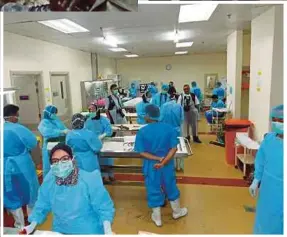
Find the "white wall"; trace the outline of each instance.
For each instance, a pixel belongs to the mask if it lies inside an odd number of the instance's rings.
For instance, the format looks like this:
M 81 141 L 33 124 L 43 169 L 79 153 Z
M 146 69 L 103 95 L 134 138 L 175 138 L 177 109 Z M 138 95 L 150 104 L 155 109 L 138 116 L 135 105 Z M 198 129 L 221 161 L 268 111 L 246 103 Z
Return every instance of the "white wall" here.
M 29 72 L 34 71 L 41 71 L 43 76 L 44 88 L 50 88 L 50 72 L 69 72 L 72 106 L 73 113 L 81 111 L 82 105 L 79 97 L 81 93 L 80 88 L 80 81 L 91 80 L 92 78 L 91 63 L 91 57 L 89 53 L 82 52 L 46 42 L 6 32 L 4 34 L 4 68 L 3 73 L 4 83 L 4 87 L 11 87 L 10 71 L 25 71 Z
M 228 104 L 231 102 L 231 108 L 232 114 L 234 118 L 240 118 L 241 116 L 241 86 L 242 78 L 243 44 L 243 32 L 241 31 L 236 31 L 234 32 L 228 36 L 227 41 L 227 83 L 231 88 L 232 86 L 232 94 L 229 94 L 227 98 Z
M 252 28 L 251 37 L 251 69 L 250 90 L 249 113 L 249 119 L 255 123 L 255 137 L 261 141 L 264 134 L 269 131 L 270 123 L 270 115 L 271 107 L 275 104 L 283 103 L 283 56 L 282 37 L 283 13 L 279 6 L 276 6 L 267 11 L 252 21 L 251 30 Z M 257 81 L 261 80 L 261 88 L 259 92 L 257 89 Z M 257 75 L 259 71 L 263 74 L 261 76 Z
M 118 74 L 121 74 L 125 83 L 135 80 L 140 80 L 143 82 L 149 82 L 153 81 L 158 83 L 165 82 L 174 81 L 177 90 L 182 91 L 183 85 L 187 83 L 190 84 L 194 79 L 203 90 L 204 88 L 204 74 L 218 73 L 219 78 L 226 75 L 226 53 L 219 53 L 217 54 L 196 54 L 179 56 L 165 57 L 138 58 L 132 59 L 121 59 L 117 60 L 117 68 Z M 171 63 L 172 67 L 171 71 L 166 70 L 166 65 Z
M 117 74 L 116 64 L 116 60 L 112 58 L 105 57 L 100 55 L 97 55 L 98 72 L 98 76 L 101 75 L 103 79 L 107 77 L 107 75 L 116 74 Z

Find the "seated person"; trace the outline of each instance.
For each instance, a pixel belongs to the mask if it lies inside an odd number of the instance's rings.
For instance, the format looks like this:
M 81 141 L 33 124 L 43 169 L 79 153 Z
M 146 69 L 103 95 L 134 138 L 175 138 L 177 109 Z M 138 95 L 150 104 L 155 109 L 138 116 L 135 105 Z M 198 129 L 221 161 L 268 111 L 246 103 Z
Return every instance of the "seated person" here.
M 205 116 L 207 120 L 207 121 L 210 125 L 212 122 L 212 117 L 223 117 L 224 115 L 224 113 L 213 111 L 212 109 L 220 109 L 225 108 L 225 105 L 222 100 L 219 100 L 217 95 L 213 95 L 212 98 L 211 109 L 211 110 L 205 112 Z

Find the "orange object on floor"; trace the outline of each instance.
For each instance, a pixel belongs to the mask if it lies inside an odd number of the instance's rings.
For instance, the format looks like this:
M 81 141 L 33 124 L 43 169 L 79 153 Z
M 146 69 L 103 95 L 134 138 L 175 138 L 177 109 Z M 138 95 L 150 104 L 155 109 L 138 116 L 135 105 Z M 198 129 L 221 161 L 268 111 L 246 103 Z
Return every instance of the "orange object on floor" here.
M 252 124 L 249 120 L 235 119 L 230 119 L 225 121 L 225 148 L 226 160 L 227 164 L 231 165 L 235 165 L 235 144 L 234 146 L 236 134 L 238 132 L 248 132 L 248 130 Z M 239 154 L 241 152 L 240 149 L 238 150 Z

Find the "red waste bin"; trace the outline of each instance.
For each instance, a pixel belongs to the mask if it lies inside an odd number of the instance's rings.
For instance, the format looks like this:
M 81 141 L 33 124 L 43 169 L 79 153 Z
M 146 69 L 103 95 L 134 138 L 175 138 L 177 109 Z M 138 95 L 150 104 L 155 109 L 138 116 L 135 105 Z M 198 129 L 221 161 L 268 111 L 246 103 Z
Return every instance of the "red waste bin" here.
M 227 164 L 231 165 L 235 165 L 235 144 L 236 133 L 239 132 L 247 132 L 249 128 L 252 124 L 249 120 L 234 119 L 230 119 L 225 122 L 225 146 L 226 160 Z

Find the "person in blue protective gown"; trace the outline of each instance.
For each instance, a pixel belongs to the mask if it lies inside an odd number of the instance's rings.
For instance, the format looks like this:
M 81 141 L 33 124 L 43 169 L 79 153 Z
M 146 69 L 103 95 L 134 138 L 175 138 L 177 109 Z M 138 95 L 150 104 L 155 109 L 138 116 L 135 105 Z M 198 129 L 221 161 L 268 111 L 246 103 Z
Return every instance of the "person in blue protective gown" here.
M 155 105 L 156 105 L 161 108 L 163 104 L 164 104 L 169 101 L 170 101 L 170 95 L 168 94 L 169 86 L 167 84 L 163 84 L 161 89 L 162 89 L 160 93 L 158 93 L 152 98 L 151 103 Z
M 175 96 L 171 98 L 171 101 L 164 104 L 161 109 L 161 114 L 160 121 L 167 124 L 171 125 L 177 132 L 177 137 L 182 136 L 181 127 L 184 121 L 184 113 L 183 109 L 181 105 L 176 103 L 176 99 Z M 176 167 L 178 171 L 184 169 L 184 160 L 182 159 L 177 159 L 176 157 Z
M 272 132 L 266 135 L 255 157 L 255 167 L 254 180 L 249 188 L 250 194 L 255 198 L 259 189 L 256 209 L 254 230 L 254 234 L 283 234 L 284 219 L 283 200 L 283 176 L 284 164 L 283 159 L 284 153 L 283 149 L 284 145 L 284 124 L 283 117 L 284 109 L 283 104 L 272 109 L 271 115 L 272 119 Z
M 149 91 L 146 91 L 142 96 L 142 101 L 136 104 L 137 121 L 138 124 L 143 124 L 147 123 L 145 121 L 145 107 L 150 104 L 151 99 L 152 95 Z
M 99 107 L 95 104 L 91 104 L 89 107 L 89 111 L 90 113 L 89 117 L 85 123 L 85 128 L 89 130 L 95 134 L 97 136 L 98 136 L 101 141 L 106 137 L 111 137 L 113 134 L 113 132 L 111 124 L 108 118 L 105 117 L 100 115 L 101 111 Z M 100 166 L 105 166 L 103 165 L 109 166 L 113 166 L 114 164 L 114 159 L 112 158 L 99 158 L 99 162 Z M 114 174 L 112 171 L 108 172 L 109 173 L 104 172 L 102 173 L 103 179 L 105 183 L 109 181 L 113 182 L 115 181 Z
M 216 85 L 217 86 L 214 88 L 212 93 L 213 95 L 217 95 L 220 100 L 223 100 L 225 97 L 225 90 L 222 86 L 222 83 L 221 82 L 217 82 Z
M 177 150 L 177 146 L 179 142 L 177 136 L 177 131 L 168 124 L 161 122 L 157 122 L 160 118 L 160 109 L 155 105 L 151 104 L 146 107 L 146 121 L 149 124 L 139 130 L 136 137 L 134 150 L 139 153 L 144 158 L 143 167 L 143 172 L 147 194 L 147 200 L 149 208 L 152 208 L 152 215 L 151 217 L 156 226 L 162 226 L 161 213 L 161 207 L 165 201 L 166 196 L 170 202 L 173 213 L 173 217 L 175 220 L 188 214 L 187 208 L 180 208 L 179 197 L 180 197 L 180 193 L 176 183 L 175 169 L 173 160 L 172 160 Z M 162 186 L 164 186 L 164 190 L 163 192 Z
M 137 89 L 135 83 L 131 83 L 131 87 L 129 89 L 129 97 L 134 98 L 138 97 L 137 96 Z
M 154 82 L 151 82 L 148 86 L 148 90 L 152 95 L 153 98 L 158 92 L 158 90 Z
M 36 226 L 42 224 L 51 211 L 53 218 L 53 222 L 52 231 L 63 234 L 72 235 L 82 235 L 91 234 L 96 235 L 107 234 L 112 234 L 111 225 L 114 219 L 115 211 L 113 202 L 109 194 L 103 185 L 101 176 L 99 171 L 87 172 L 78 168 L 73 156 L 71 148 L 64 144 L 60 143 L 52 149 L 50 153 L 51 164 L 51 170 L 45 178 L 39 190 L 38 198 L 32 211 L 28 218 L 30 225 L 24 228 L 27 234 L 31 234 L 35 230 Z
M 16 228 L 20 228 L 24 226 L 24 217 L 22 209 L 23 206 L 27 206 L 27 211 L 30 212 L 36 202 L 39 184 L 35 165 L 31 157 L 30 152 L 32 150 L 37 146 L 37 140 L 35 135 L 28 129 L 19 123 L 19 107 L 15 105 L 6 105 L 4 108 L 4 117 L 5 121 L 3 126 L 4 150 L 3 164 L 4 166 L 3 170 L 4 172 L 3 179 L 4 177 L 4 208 L 6 208 L 9 213 L 11 213 L 15 221 L 14 225 Z
M 220 109 L 225 108 L 225 105 L 223 101 L 219 99 L 217 95 L 212 95 L 212 101 L 211 106 L 211 110 L 206 111 L 205 114 L 206 119 L 209 124 L 213 123 L 212 122 L 212 117 L 217 117 L 215 116 L 222 117 L 224 116 L 224 113 L 213 111 L 212 109 L 217 109 L 215 108 Z
M 96 134 L 84 127 L 86 119 L 84 115 L 78 114 L 73 115 L 71 124 L 73 129 L 66 137 L 66 144 L 72 148 L 77 164 L 79 168 L 88 172 L 92 172 L 95 170 L 100 170 L 99 162 L 98 159 L 98 155 L 102 147 L 102 143 Z
M 38 129 L 41 134 L 43 138 L 42 155 L 43 173 L 43 177 L 45 177 L 48 173 L 50 169 L 49 155 L 48 153 L 47 146 L 49 139 L 57 138 L 65 136 L 68 132 L 69 131 L 63 123 L 57 116 L 58 111 L 56 107 L 52 105 L 50 105 L 45 107 L 43 114 L 43 118 L 40 123 L 38 127 Z
M 191 84 L 192 87 L 191 88 L 190 93 L 196 94 L 195 95 L 201 104 L 202 99 L 203 101 L 203 96 L 200 88 L 198 87 L 196 82 L 194 80 Z

